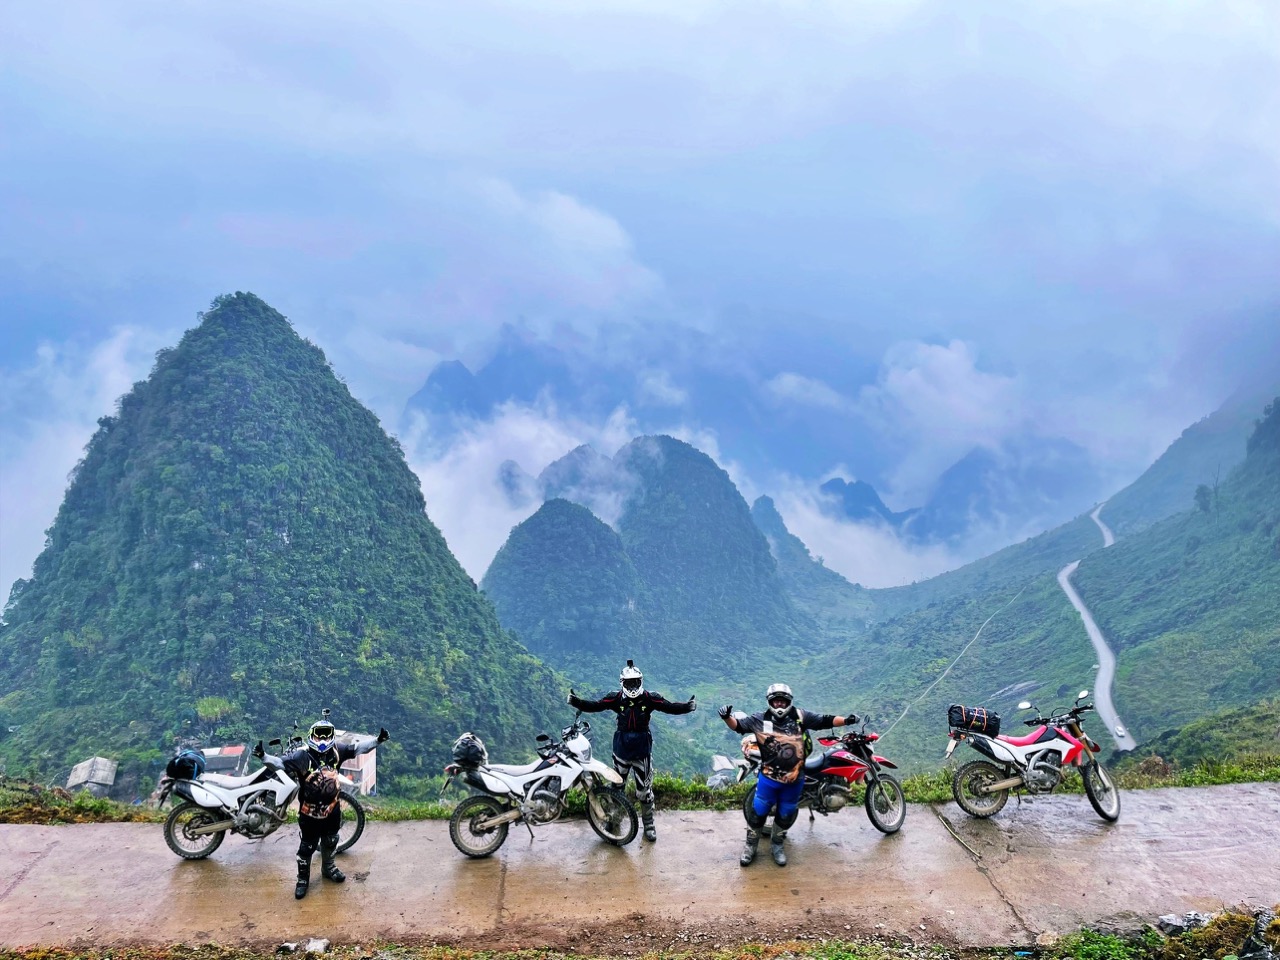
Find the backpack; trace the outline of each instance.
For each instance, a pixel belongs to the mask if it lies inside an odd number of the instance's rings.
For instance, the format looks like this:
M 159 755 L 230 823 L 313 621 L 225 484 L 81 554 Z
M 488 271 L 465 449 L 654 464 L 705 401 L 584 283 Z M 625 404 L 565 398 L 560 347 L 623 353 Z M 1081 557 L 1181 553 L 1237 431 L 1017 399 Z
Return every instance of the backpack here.
M 196 780 L 205 772 L 206 762 L 203 753 L 189 749 L 184 749 L 168 762 L 166 766 L 166 775 L 172 779 L 189 780 Z
M 455 762 L 465 769 L 475 769 L 488 761 L 487 750 L 482 740 L 472 733 L 466 732 L 459 737 L 453 746 L 452 755 Z

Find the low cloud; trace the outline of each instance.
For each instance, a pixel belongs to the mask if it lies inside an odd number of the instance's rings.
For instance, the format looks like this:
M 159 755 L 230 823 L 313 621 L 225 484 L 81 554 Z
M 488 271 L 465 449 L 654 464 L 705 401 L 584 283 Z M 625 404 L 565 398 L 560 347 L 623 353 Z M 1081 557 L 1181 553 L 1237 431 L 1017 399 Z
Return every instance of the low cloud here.
M 853 402 L 841 394 L 823 381 L 793 372 L 783 372 L 768 380 L 764 385 L 766 392 L 771 398 L 780 403 L 842 411 L 850 411 L 853 407 Z
M 664 370 L 652 369 L 643 372 L 638 379 L 639 397 L 641 401 L 657 406 L 677 407 L 686 404 L 690 398 L 687 391 L 675 385 L 669 372 Z
M 859 413 L 887 436 L 902 441 L 903 456 L 893 474 L 893 490 L 885 492 L 909 504 L 920 503 L 939 474 L 975 447 L 996 448 L 1025 429 L 1028 414 L 1018 378 L 980 370 L 975 349 L 965 341 L 953 340 L 944 345 L 916 341 L 896 344 L 886 355 L 875 383 L 861 389 L 858 402 Z
M 428 435 L 426 421 L 416 416 L 417 427 L 402 437 L 409 463 L 421 482 L 428 515 L 443 533 L 451 551 L 473 579 L 479 582 L 513 527 L 534 514 L 540 502 L 512 503 L 501 485 L 506 461 L 515 461 L 525 472 L 536 475 L 548 464 L 584 443 L 610 455 L 631 438 L 634 429 L 625 409 L 618 409 L 604 423 L 592 424 L 560 413 L 552 404 L 545 402 L 535 406 L 508 404 L 499 408 L 491 420 L 471 423 L 468 428 L 446 440 Z
M 775 504 L 790 532 L 802 540 L 815 558 L 821 558 L 825 565 L 839 573 L 851 582 L 874 588 L 897 586 L 923 580 L 961 565 L 963 558 L 944 546 L 913 546 L 903 542 L 891 528 L 878 524 L 858 524 L 835 519 L 825 512 L 816 493 L 795 480 L 774 497 Z
M 0 446 L 5 452 L 0 464 L 0 599 L 6 599 L 14 580 L 31 576 L 32 564 L 45 545 L 45 531 L 52 525 L 66 492 L 69 475 L 96 430 L 98 418 L 115 413 L 117 402 L 137 381 L 145 377 L 164 338 L 131 326 L 115 329 L 109 338 L 94 344 L 42 342 L 28 367 L 5 371 L 0 380 Z

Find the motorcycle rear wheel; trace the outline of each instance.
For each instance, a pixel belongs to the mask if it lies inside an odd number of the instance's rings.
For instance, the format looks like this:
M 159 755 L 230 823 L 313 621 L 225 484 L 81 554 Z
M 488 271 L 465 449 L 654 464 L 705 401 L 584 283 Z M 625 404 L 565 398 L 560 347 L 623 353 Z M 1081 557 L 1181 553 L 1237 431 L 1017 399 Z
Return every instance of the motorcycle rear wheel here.
M 225 837 L 226 831 L 193 836 L 191 830 L 216 823 L 223 819 L 220 814 L 188 801 L 176 806 L 169 815 L 164 826 L 164 834 L 167 845 L 176 854 L 185 859 L 196 860 L 206 858 L 216 850 Z
M 867 783 L 864 805 L 870 821 L 877 829 L 886 834 L 892 834 L 900 830 L 905 820 L 906 812 L 906 804 L 903 790 L 896 778 L 888 774 L 879 773 L 875 782 Z
M 1082 768 L 1081 773 L 1085 791 L 1091 804 L 1100 817 L 1110 822 L 1116 821 L 1120 814 L 1120 795 L 1108 771 L 1096 760 Z
M 476 858 L 487 857 L 500 848 L 508 835 L 509 823 L 505 822 L 486 829 L 480 829 L 477 824 L 503 812 L 505 807 L 495 799 L 485 795 L 474 795 L 462 801 L 455 810 L 450 820 L 450 838 L 457 849 L 469 857 Z
M 984 760 L 976 760 L 961 766 L 954 775 L 952 785 L 953 795 L 958 805 L 969 815 L 979 818 L 988 818 L 999 812 L 1007 802 L 1009 794 L 1008 788 L 994 793 L 981 793 L 977 790 L 987 784 L 994 783 L 1005 778 L 1002 772 L 993 764 Z
M 612 787 L 597 787 L 588 791 L 586 807 L 588 821 L 593 829 L 604 841 L 619 846 L 624 846 L 633 840 L 638 833 L 639 821 L 635 807 L 620 788 Z
M 366 813 L 363 805 L 355 795 L 345 792 L 339 792 L 339 806 L 341 813 L 341 825 L 339 831 L 339 842 L 334 853 L 340 853 L 348 849 L 355 844 L 362 834 L 366 824 Z

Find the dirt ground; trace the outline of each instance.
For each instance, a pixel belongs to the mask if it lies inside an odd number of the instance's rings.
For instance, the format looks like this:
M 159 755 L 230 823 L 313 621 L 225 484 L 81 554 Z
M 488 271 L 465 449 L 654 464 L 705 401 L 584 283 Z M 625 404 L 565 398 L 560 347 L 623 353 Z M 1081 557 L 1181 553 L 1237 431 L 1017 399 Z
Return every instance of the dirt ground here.
M 956 946 L 1027 945 L 1085 926 L 1131 930 L 1159 915 L 1233 905 L 1272 906 L 1280 894 L 1280 783 L 1128 792 L 1119 823 L 1101 822 L 1082 796 L 1051 797 L 1008 807 L 992 821 L 974 821 L 952 805 L 911 807 L 902 833 L 885 837 L 871 827 L 860 807 L 810 824 L 804 814 L 791 833 L 789 867 L 774 866 L 764 843 L 756 864 L 744 869 L 736 862 L 745 826 L 737 813 L 660 812 L 657 844 L 604 845 L 583 821 L 513 831 L 501 851 L 485 860 L 469 860 L 454 850 L 444 822 L 371 823 L 359 843 L 339 859 L 349 881 L 338 886 L 316 878 L 306 900 L 292 898 L 296 836 L 291 829 L 254 844 L 232 836 L 205 861 L 182 861 L 167 850 L 159 824 L 0 825 L 0 947 L 205 943 L 268 945 L 318 936 L 345 944 L 384 940 L 498 950 L 547 948 L 579 953 L 707 952 L 738 944 L 872 936 Z

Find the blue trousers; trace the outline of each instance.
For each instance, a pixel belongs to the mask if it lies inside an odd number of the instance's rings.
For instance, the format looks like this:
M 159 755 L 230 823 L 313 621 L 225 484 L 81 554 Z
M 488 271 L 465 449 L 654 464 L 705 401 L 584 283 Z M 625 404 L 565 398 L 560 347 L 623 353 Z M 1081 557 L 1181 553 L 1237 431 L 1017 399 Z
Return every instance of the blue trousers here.
M 761 774 L 757 780 L 753 809 L 757 816 L 762 818 L 767 817 L 776 804 L 777 808 L 775 816 L 785 822 L 791 819 L 798 809 L 799 802 L 803 792 L 804 782 L 802 777 L 792 784 L 784 784 Z

